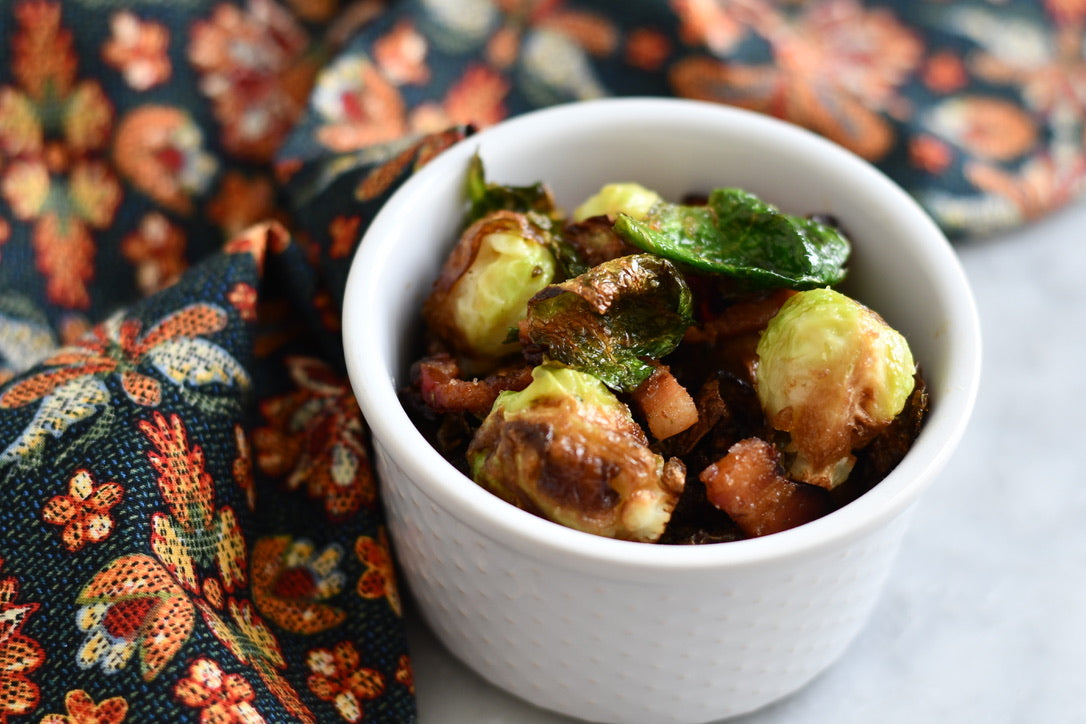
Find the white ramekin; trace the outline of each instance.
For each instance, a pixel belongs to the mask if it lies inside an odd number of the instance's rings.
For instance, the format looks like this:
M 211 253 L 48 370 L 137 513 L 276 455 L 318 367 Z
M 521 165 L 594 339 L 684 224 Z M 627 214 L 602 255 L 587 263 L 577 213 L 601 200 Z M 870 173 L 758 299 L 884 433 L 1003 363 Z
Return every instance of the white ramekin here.
M 703 102 L 628 97 L 562 105 L 520 116 L 483 131 L 442 153 L 401 187 L 372 221 L 350 271 L 344 309 L 346 360 L 353 387 L 372 433 L 383 499 L 403 578 L 427 623 L 452 653 L 491 682 L 537 705 L 588 720 L 622 722 L 706 722 L 756 709 L 799 689 L 840 656 L 870 614 L 907 524 L 907 512 L 952 455 L 971 414 L 980 374 L 979 324 L 970 288 L 954 253 L 941 232 L 910 197 L 871 165 L 812 133 L 762 115 Z M 793 213 L 829 212 L 843 223 L 855 244 L 846 288 L 905 334 L 925 374 L 933 402 L 929 417 L 911 452 L 888 477 L 858 500 L 815 522 L 764 538 L 705 546 L 664 546 L 615 541 L 566 529 L 510 506 L 463 477 L 419 434 L 397 398 L 419 337 L 419 309 L 456 234 L 464 209 L 464 180 L 469 158 L 478 151 L 490 180 L 512 184 L 547 182 L 567 211 L 608 181 L 637 181 L 672 199 L 719 186 L 741 186 Z

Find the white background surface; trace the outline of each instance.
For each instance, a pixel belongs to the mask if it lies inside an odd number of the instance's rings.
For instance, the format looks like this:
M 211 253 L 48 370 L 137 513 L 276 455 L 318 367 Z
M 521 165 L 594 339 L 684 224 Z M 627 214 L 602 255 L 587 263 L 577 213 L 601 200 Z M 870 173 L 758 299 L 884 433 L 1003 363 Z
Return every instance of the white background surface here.
M 974 417 L 959 449 L 940 478 L 920 502 L 883 595 L 866 628 L 838 663 L 798 694 L 757 713 L 729 721 L 735 724 L 810 722 L 904 724 L 935 722 L 1002 724 L 1086 722 L 1086 202 L 1015 232 L 958 245 L 959 255 L 976 294 L 983 330 L 983 377 Z M 567 724 L 574 720 L 536 709 L 490 686 L 451 657 L 409 611 L 409 626 L 421 724 Z

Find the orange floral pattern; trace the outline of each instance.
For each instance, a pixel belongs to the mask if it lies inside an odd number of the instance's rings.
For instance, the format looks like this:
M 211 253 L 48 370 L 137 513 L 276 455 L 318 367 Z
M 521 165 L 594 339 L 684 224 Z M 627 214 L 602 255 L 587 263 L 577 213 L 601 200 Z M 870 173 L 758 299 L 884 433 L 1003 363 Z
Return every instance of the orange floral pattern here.
M 66 694 L 64 699 L 66 714 L 49 714 L 42 718 L 39 724 L 120 724 L 125 721 L 128 711 L 128 704 L 125 698 L 119 696 L 109 698 L 97 703 L 93 699 L 86 691 L 79 689 L 70 691 Z
M 253 706 L 254 692 L 248 681 L 236 673 L 225 673 L 216 661 L 206 658 L 199 658 L 190 665 L 188 675 L 177 683 L 174 689 L 175 696 L 188 707 L 200 709 L 200 721 L 221 724 L 261 724 L 266 721 Z
M 83 589 L 76 602 L 79 607 L 76 616 L 76 627 L 86 636 L 75 657 L 80 667 L 86 669 L 97 667 L 106 674 L 115 673 L 126 668 L 137 651 L 142 678 L 147 681 L 154 680 L 187 640 L 194 626 L 194 609 L 187 595 L 159 562 L 150 556 L 135 554 L 116 559 L 96 573 Z
M 185 256 L 185 239 L 182 231 L 160 212 L 151 212 L 143 218 L 137 230 L 123 239 L 121 243 L 122 254 L 135 265 L 136 282 L 142 293 L 152 294 L 176 282 L 187 267 Z
M 24 633 L 23 629 L 30 618 L 40 608 L 38 603 L 19 602 L 19 581 L 12 576 L 2 576 L 0 580 L 0 722 L 7 722 L 9 717 L 28 714 L 37 707 L 41 696 L 40 686 L 30 678 L 43 664 L 46 658 L 45 651 L 38 641 Z
M 169 512 L 153 514 L 151 518 L 152 535 L 150 541 L 151 547 L 183 587 L 196 593 L 200 590 L 198 567 L 215 564 L 226 591 L 232 591 L 246 583 L 246 558 L 245 543 L 234 511 L 230 506 L 216 507 L 214 482 L 206 469 L 204 453 L 201 447 L 190 442 L 187 430 L 179 416 L 171 415 L 169 419 L 156 411 L 151 420 L 140 421 L 139 427 L 153 446 L 147 457 L 158 474 L 158 487 Z
M 55 496 L 47 502 L 41 516 L 47 523 L 63 527 L 62 542 L 69 551 L 76 552 L 88 544 L 98 543 L 108 538 L 113 529 L 114 520 L 109 511 L 123 498 L 123 488 L 115 482 L 108 482 L 96 485 L 93 477 L 89 471 L 80 468 L 70 479 L 67 494 Z
M 410 658 L 405 653 L 399 658 L 395 675 L 395 680 L 404 686 L 413 694 L 415 691 L 415 682 L 413 669 Z
M 203 194 L 210 186 L 219 163 L 205 148 L 205 137 L 190 114 L 175 107 L 155 105 L 142 105 L 127 112 L 119 121 L 114 138 L 112 159 L 118 171 L 135 187 L 168 212 L 189 216 L 195 208 L 193 197 Z
M 331 649 L 315 649 L 309 652 L 307 662 L 311 673 L 308 679 L 308 687 L 321 699 L 333 702 L 339 715 L 346 721 L 354 723 L 362 720 L 365 714 L 364 702 L 377 698 L 385 690 L 385 680 L 379 671 L 361 666 L 361 655 L 351 642 L 340 642 Z
M 345 575 L 338 569 L 343 551 L 334 544 L 318 552 L 310 541 L 291 539 L 288 535 L 258 540 L 253 550 L 253 601 L 260 611 L 278 626 L 289 631 L 312 634 L 337 626 L 346 618 L 346 612 L 327 602 L 342 592 Z
M 168 80 L 171 73 L 171 65 L 167 52 L 170 37 L 169 30 L 162 24 L 151 21 L 142 21 L 131 11 L 122 11 L 114 14 L 110 20 L 111 38 L 103 48 L 102 54 L 105 61 L 120 71 L 126 83 L 135 90 L 145 91 Z
M 316 70 L 303 55 L 310 42 L 302 26 L 274 0 L 248 0 L 245 9 L 226 3 L 216 5 L 209 19 L 196 22 L 192 28 L 188 49 L 188 58 L 201 74 L 201 88 L 210 97 L 226 148 L 232 153 L 249 160 L 266 161 L 270 159 L 300 114 Z
M 794 20 L 767 2 L 739 3 L 726 9 L 735 36 L 727 40 L 707 35 L 719 31 L 718 25 L 693 14 L 686 16 L 690 35 L 725 51 L 744 33 L 758 33 L 772 48 L 772 61 L 762 65 L 735 63 L 711 56 L 693 57 L 676 64 L 670 75 L 678 95 L 734 104 L 785 118 L 806 126 L 873 160 L 884 156 L 896 140 L 890 118 L 909 112 L 901 88 L 921 63 L 923 47 L 920 37 L 888 11 L 864 7 L 858 0 L 832 0 L 811 4 Z
M 366 567 L 357 584 L 358 595 L 367 599 L 385 598 L 397 616 L 402 616 L 402 606 L 395 571 L 389 549 L 387 534 L 382 527 L 377 538 L 361 537 L 355 541 L 355 553 Z
M 96 414 L 112 398 L 103 378 L 116 378 L 128 399 L 141 406 L 154 407 L 162 401 L 162 380 L 177 386 L 231 385 L 244 389 L 250 384 L 248 374 L 228 353 L 204 337 L 224 329 L 228 317 L 221 308 L 210 304 L 192 304 L 165 317 L 145 332 L 141 320 L 117 316 L 100 325 L 75 345 L 61 350 L 41 363 L 39 370 L 0 392 L 0 411 L 40 403 L 37 413 L 19 437 L 0 454 L 0 461 L 40 453 L 47 436 L 60 436 L 72 425 Z M 154 369 L 157 374 L 146 373 L 145 366 Z
M 37 268 L 45 277 L 48 300 L 60 306 L 81 309 L 91 305 L 88 283 L 94 276 L 95 245 L 91 231 L 109 228 L 124 192 L 103 155 L 109 141 L 115 111 L 98 81 L 77 79 L 77 62 L 70 32 L 62 27 L 60 4 L 44 0 L 19 2 L 14 15 L 20 30 L 13 44 L 12 72 L 17 84 L 0 86 L 0 143 L 9 162 L 0 171 L 0 195 L 9 203 L 15 218 L 34 223 L 33 238 Z
M 324 363 L 314 358 L 293 357 L 287 360 L 288 369 L 297 388 L 293 393 L 264 400 L 260 409 L 268 425 L 255 430 L 254 437 L 258 466 L 269 475 L 284 476 L 289 489 L 304 487 L 310 496 L 321 501 L 329 517 L 338 520 L 350 516 L 364 507 L 372 507 L 376 501 L 376 488 L 365 440 L 365 426 L 348 382 Z

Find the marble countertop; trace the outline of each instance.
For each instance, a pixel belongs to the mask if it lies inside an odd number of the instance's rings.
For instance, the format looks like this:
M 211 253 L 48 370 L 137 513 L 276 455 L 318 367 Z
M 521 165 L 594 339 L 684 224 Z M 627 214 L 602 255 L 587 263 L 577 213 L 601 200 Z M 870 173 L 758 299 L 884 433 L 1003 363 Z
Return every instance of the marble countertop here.
M 1086 550 L 1086 422 L 1086 202 L 1015 232 L 957 246 L 977 298 L 983 328 L 983 376 L 974 416 L 960 447 L 942 475 L 918 505 L 886 588 L 869 622 L 841 660 L 799 693 L 762 711 L 729 721 L 735 724 L 772 724 L 802 722 L 913 724 L 917 722 L 1066 723 L 1086 721 Z M 454 660 L 410 613 L 409 632 L 414 659 L 421 724 L 563 724 L 574 720 L 534 708 L 492 687 Z

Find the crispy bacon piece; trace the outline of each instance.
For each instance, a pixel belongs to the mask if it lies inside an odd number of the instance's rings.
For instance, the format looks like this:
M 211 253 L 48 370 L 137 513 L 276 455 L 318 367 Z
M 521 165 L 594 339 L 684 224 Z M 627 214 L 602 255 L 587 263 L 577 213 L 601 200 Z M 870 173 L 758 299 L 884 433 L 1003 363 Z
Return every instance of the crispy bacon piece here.
M 782 476 L 778 450 L 769 443 L 758 438 L 747 438 L 734 444 L 725 456 L 702 471 L 698 478 L 705 484 L 709 502 L 726 513 L 749 536 L 761 536 L 791 528 L 823 516 L 833 508 L 829 494 L 821 488 L 792 481 Z
M 767 294 L 740 301 L 730 305 L 701 325 L 692 327 L 688 330 L 685 341 L 714 343 L 723 338 L 758 332 L 766 327 L 770 319 L 775 315 L 786 300 L 797 292 L 782 287 Z
M 412 368 L 412 378 L 425 404 L 437 413 L 473 412 L 481 417 L 488 413 L 499 393 L 504 390 L 521 390 L 531 382 L 531 367 L 525 363 L 501 368 L 494 373 L 482 379 L 462 379 L 459 365 L 450 354 L 440 353 L 425 358 L 415 363 Z
M 566 241 L 577 250 L 578 254 L 588 266 L 595 266 L 606 261 L 631 254 L 638 253 L 639 249 L 629 244 L 613 230 L 613 221 L 606 216 L 594 216 L 579 222 L 571 222 L 564 227 L 563 235 Z
M 631 393 L 632 400 L 644 418 L 651 434 L 658 440 L 667 439 L 693 426 L 698 420 L 698 409 L 690 394 L 671 373 L 668 367 L 658 362 L 652 362 L 655 372 Z

